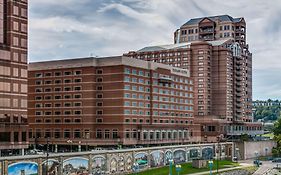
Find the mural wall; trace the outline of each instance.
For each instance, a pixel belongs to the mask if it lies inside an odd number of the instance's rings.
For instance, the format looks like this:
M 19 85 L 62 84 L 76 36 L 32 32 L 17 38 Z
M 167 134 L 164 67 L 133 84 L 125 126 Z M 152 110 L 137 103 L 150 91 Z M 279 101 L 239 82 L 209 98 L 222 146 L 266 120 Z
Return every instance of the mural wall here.
M 38 170 L 38 164 L 33 162 L 18 162 L 20 163 L 15 163 L 8 166 L 8 175 L 39 175 Z
M 102 156 L 96 156 L 93 158 L 92 173 L 93 175 L 97 175 L 104 174 L 106 171 L 106 158 Z
M 47 165 L 47 161 L 44 161 L 42 164 L 42 175 L 47 175 L 47 171 L 48 173 L 48 175 L 58 175 L 59 173 L 58 174 L 59 165 L 60 165 L 59 161 L 52 159 L 53 160 L 48 160 L 48 164 Z
M 50 156 L 47 163 L 45 155 L 33 156 L 30 160 L 24 156 L 21 160 L 12 160 L 6 161 L 6 159 L 0 157 L 0 174 L 7 175 L 48 175 L 60 175 L 92 175 L 115 174 L 121 174 L 142 171 L 149 168 L 158 167 L 168 165 L 171 160 L 176 164 L 191 161 L 198 158 L 207 160 L 212 159 L 215 155 L 215 151 L 218 149 L 215 144 L 206 144 L 202 145 L 196 144 L 198 145 L 192 145 L 172 146 L 162 147 L 120 150 L 109 151 L 98 153 L 85 152 L 75 153 L 65 153 L 58 156 L 56 155 Z M 231 158 L 231 152 L 226 150 L 232 149 L 232 143 L 227 144 L 222 144 L 220 150 L 222 158 L 227 157 Z
M 67 159 L 64 161 L 63 162 L 63 175 L 75 175 L 88 174 L 89 172 L 89 167 L 88 169 L 89 161 L 89 160 L 85 158 L 78 157 L 74 157 L 74 158 Z

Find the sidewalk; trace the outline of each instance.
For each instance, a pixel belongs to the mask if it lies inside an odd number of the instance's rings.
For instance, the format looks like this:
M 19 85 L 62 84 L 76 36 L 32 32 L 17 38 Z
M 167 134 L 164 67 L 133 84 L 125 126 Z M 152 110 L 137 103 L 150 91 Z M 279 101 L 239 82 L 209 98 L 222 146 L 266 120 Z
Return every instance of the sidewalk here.
M 240 163 L 240 166 L 229 168 L 219 169 L 218 172 L 221 172 L 234 170 L 244 168 L 253 166 L 252 164 L 244 163 Z M 188 175 L 206 175 L 210 174 L 210 171 L 204 171 L 204 172 L 189 174 L 185 174 Z M 213 169 L 212 172 L 214 174 L 218 171 L 215 169 Z

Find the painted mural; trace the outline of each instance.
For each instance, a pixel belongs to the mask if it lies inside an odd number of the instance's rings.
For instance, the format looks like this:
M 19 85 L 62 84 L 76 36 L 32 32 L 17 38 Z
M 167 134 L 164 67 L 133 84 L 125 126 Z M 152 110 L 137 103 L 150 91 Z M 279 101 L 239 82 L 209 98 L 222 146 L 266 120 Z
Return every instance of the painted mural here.
M 105 173 L 106 171 L 106 161 L 105 157 L 101 156 L 96 156 L 93 158 L 92 173 L 94 175 L 100 175 Z
M 47 175 L 47 173 L 46 169 L 48 168 L 48 175 L 58 175 L 59 162 L 56 160 L 51 159 L 49 160 L 48 161 L 48 165 L 47 167 L 47 163 L 45 160 L 42 164 L 42 175 Z
M 11 164 L 8 166 L 8 175 L 39 175 L 38 172 L 38 164 L 33 162 L 21 162 L 17 163 Z
M 151 167 L 155 167 L 164 166 L 164 153 L 162 151 L 156 150 L 158 151 L 153 151 L 151 154 L 150 159 L 151 157 L 150 165 L 151 163 Z
M 165 161 L 166 165 L 169 165 L 169 159 L 170 161 L 173 157 L 173 155 L 171 151 L 166 151 L 165 156 Z
M 88 163 L 89 163 L 88 159 L 80 157 L 73 157 L 75 158 L 66 159 L 63 163 L 63 175 L 80 175 L 85 174 L 87 175 L 89 172 Z
M 189 155 L 190 159 L 195 159 L 199 158 L 199 150 L 197 149 L 192 149 L 189 151 L 190 153 Z
M 214 154 L 213 153 L 213 149 L 209 147 L 207 148 L 203 148 L 202 151 L 202 158 L 205 160 L 211 160 L 213 158 Z
M 113 158 L 110 163 L 110 172 L 113 173 L 117 172 L 118 161 L 114 158 Z
M 119 158 L 118 165 L 118 169 L 120 172 L 124 172 L 125 170 L 125 161 L 123 156 L 120 156 Z
M 139 169 L 143 169 L 147 167 L 148 165 L 148 155 L 145 153 L 139 153 L 135 154 L 135 163 L 137 164 Z
M 186 155 L 185 157 L 186 153 L 184 150 L 177 150 L 173 152 L 175 153 L 174 154 L 173 158 L 175 165 L 177 163 L 181 163 L 186 161 Z
M 126 160 L 126 169 L 127 171 L 131 171 L 133 163 L 132 159 L 133 158 L 129 156 Z

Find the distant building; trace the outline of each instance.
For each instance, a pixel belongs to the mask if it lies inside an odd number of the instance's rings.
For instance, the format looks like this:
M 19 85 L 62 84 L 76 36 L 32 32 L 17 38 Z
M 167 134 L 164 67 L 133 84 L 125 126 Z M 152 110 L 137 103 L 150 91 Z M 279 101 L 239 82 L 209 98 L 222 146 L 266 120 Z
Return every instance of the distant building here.
M 27 134 L 28 130 L 27 115 L 27 37 L 28 39 L 27 32 L 28 28 L 27 25 L 28 21 L 27 10 L 28 7 L 27 0 L 19 0 L 15 1 L 9 0 L 0 0 L 0 126 L 0 149 L 3 155 L 6 155 L 8 152 L 11 153 L 11 151 L 19 153 L 19 150 L 23 151 L 23 149 L 28 147 L 28 141 Z
M 28 109 L 30 129 L 30 140 L 34 143 L 44 144 L 48 136 L 52 145 L 65 145 L 69 144 L 78 145 L 116 145 L 120 144 L 125 145 L 148 144 L 152 145 L 161 144 L 200 142 L 201 137 L 199 124 L 194 124 L 194 83 L 188 70 L 157 63 L 144 61 L 121 56 L 119 57 L 95 58 L 87 58 L 40 62 L 29 64 L 29 78 L 28 82 L 29 86 Z
M 260 101 L 262 100 L 255 100 L 257 101 L 253 101 L 253 107 L 268 106 L 281 106 L 281 101 L 275 100 L 274 101 L 272 100 Z
M 246 24 L 244 18 L 233 18 L 227 15 L 215 16 L 192 19 L 183 25 L 175 32 L 174 39 L 175 44 L 152 46 L 146 47 L 137 51 L 133 51 L 123 54 L 126 56 L 137 59 L 167 64 L 172 66 L 190 70 L 191 76 L 194 80 L 194 111 L 195 121 L 202 124 L 202 129 L 206 134 L 207 139 L 214 141 L 219 133 L 226 135 L 231 135 L 235 129 L 240 130 L 240 134 L 253 126 L 253 130 L 262 130 L 261 124 L 257 123 L 253 123 L 252 110 L 252 55 L 248 49 L 246 42 Z M 257 134 L 260 132 L 252 132 L 252 134 Z M 212 133 L 213 137 L 208 137 Z M 241 130 L 239 128 L 246 128 Z

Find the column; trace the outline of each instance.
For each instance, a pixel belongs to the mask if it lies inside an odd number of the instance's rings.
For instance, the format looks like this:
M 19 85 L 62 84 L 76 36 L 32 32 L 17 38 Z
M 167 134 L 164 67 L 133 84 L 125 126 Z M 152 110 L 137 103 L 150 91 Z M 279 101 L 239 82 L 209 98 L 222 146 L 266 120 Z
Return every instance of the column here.
M 37 160 L 38 168 L 38 174 L 41 175 L 43 173 L 42 170 L 42 158 L 38 158 Z M 46 163 L 48 163 L 47 161 Z
M 58 145 L 56 143 L 55 148 L 55 153 L 59 152 L 58 151 Z
M 90 174 L 94 173 L 92 172 L 93 170 L 92 171 L 93 163 L 93 157 L 90 153 L 88 156 L 89 160 L 88 166 L 89 174 Z
M 58 159 L 59 163 L 58 171 L 58 175 L 63 175 L 63 161 L 64 159 L 61 155 Z

